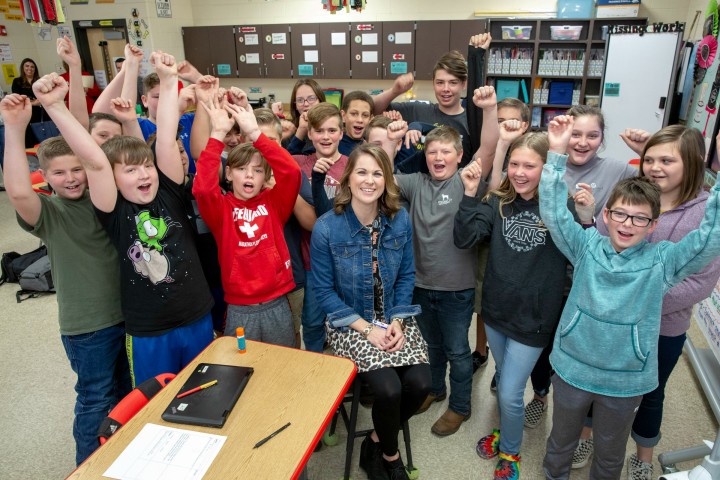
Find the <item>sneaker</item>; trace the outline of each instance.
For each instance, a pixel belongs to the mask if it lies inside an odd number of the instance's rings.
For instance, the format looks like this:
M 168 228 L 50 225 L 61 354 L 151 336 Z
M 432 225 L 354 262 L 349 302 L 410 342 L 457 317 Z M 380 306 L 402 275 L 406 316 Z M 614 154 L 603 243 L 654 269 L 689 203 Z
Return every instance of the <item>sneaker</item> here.
M 572 458 L 572 469 L 578 469 L 582 468 L 587 465 L 591 456 L 593 452 L 593 440 L 591 436 L 590 438 L 586 439 L 580 439 L 579 443 L 574 452 Z
M 524 423 L 525 427 L 530 428 L 534 428 L 538 426 L 544 417 L 547 407 L 546 403 L 534 398 L 526 406 L 524 412 Z
M 388 474 L 390 480 L 410 480 L 406 469 L 401 457 L 398 457 L 396 460 L 390 461 L 383 459 L 384 466 Z
M 639 459 L 636 454 L 633 454 L 628 458 L 627 465 L 628 480 L 653 480 L 653 464 L 645 462 Z
M 360 459 L 359 464 L 360 468 L 366 472 L 369 480 L 389 480 L 388 474 L 385 468 L 384 461 L 382 457 L 382 452 L 378 443 L 374 442 L 368 434 L 361 444 Z
M 432 433 L 442 437 L 451 435 L 457 432 L 462 424 L 464 422 L 470 418 L 471 414 L 463 415 L 455 412 L 448 408 L 442 416 L 435 422 L 431 428 Z
M 498 448 L 500 433 L 499 429 L 493 429 L 492 433 L 481 438 L 478 442 L 476 446 L 476 452 L 480 457 L 485 459 L 489 459 L 493 458 L 498 455 Z
M 433 394 L 429 394 L 421 406 L 417 411 L 416 414 L 421 414 L 428 410 L 432 403 L 444 401 L 447 397 L 448 394 L 444 393 L 438 396 Z
M 489 356 L 489 350 L 486 344 L 486 355 L 482 355 L 477 351 L 472 352 L 472 358 L 473 374 L 482 367 L 486 366 L 488 362 Z
M 494 480 L 518 480 L 520 477 L 520 455 L 512 455 L 504 453 L 499 453 L 499 459 L 494 472 Z

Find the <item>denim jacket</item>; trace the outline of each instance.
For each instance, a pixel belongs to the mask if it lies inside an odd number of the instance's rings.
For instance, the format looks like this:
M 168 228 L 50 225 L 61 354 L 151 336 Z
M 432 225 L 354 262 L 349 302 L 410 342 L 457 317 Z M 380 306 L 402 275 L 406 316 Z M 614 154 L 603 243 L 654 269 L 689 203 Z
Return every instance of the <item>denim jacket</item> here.
M 357 218 L 348 204 L 344 213 L 339 215 L 331 211 L 321 216 L 317 221 L 313 230 L 311 242 L 311 272 L 316 298 L 328 321 L 335 328 L 346 327 L 360 318 L 371 321 L 373 317 L 374 305 L 373 277 L 371 252 L 372 246 L 370 234 Z M 383 284 L 385 321 L 389 323 L 392 318 L 405 318 L 420 314 L 420 306 L 411 304 L 415 280 L 415 272 L 412 242 L 412 229 L 407 212 L 403 208 L 391 219 L 381 214 L 381 226 L 378 244 L 378 265 Z

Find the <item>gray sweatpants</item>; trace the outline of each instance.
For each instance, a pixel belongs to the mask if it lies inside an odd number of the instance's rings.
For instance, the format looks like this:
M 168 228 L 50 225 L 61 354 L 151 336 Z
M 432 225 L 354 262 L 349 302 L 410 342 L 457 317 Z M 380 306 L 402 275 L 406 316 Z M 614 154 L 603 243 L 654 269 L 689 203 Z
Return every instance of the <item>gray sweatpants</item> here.
M 627 441 L 637 409 L 642 399 L 642 395 L 631 397 L 613 397 L 591 393 L 569 385 L 556 374 L 552 377 L 553 393 L 553 425 L 547 444 L 543 467 L 547 480 L 568 480 L 570 475 L 572 456 L 577 446 L 585 418 L 591 405 L 593 406 L 593 433 L 594 451 L 591 469 L 588 478 L 594 480 L 615 480 L 619 478 L 624 464 Z
M 295 336 L 292 315 L 286 295 L 282 295 L 276 299 L 258 305 L 228 305 L 226 319 L 226 325 L 224 333 L 227 336 L 236 336 L 236 327 L 244 327 L 246 339 L 295 348 Z

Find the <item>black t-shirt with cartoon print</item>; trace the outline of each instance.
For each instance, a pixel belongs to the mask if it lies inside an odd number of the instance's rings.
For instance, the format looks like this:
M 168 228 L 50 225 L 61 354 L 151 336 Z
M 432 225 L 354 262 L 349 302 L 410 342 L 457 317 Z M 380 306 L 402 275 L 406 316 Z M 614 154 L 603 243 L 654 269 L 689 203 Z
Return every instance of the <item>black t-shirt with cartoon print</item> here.
M 114 210 L 108 213 L 96 210 L 97 215 L 119 254 L 121 265 L 121 301 L 127 334 L 135 336 L 157 336 L 177 327 L 191 323 L 207 314 L 213 305 L 213 301 L 196 248 L 193 229 L 186 214 L 183 189 L 158 170 L 159 188 L 155 199 L 147 205 L 140 205 L 129 202 L 119 194 Z

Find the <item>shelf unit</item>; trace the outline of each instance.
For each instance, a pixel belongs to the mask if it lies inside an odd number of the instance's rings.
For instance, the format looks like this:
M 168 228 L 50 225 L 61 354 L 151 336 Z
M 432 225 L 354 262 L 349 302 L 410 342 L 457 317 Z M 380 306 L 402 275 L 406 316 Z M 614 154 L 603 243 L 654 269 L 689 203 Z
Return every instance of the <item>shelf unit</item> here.
M 533 114 L 533 128 L 544 129 L 548 117 L 577 104 L 585 104 L 589 100 L 599 100 L 604 69 L 605 39 L 608 25 L 647 25 L 647 18 L 559 19 L 524 19 L 492 18 L 487 20 L 487 29 L 493 37 L 485 66 L 486 82 L 496 87 L 499 95 L 509 91 L 514 92 L 514 85 L 518 83 L 517 97 L 527 103 Z M 566 95 L 562 95 L 564 102 L 553 101 L 543 87 L 558 81 L 572 82 L 573 94 L 569 100 Z M 551 38 L 552 27 L 582 26 L 578 39 L 559 40 Z M 564 59 L 553 62 L 542 62 L 546 51 L 549 57 L 554 55 Z M 532 50 L 532 59 L 519 62 L 517 57 Z M 510 37 L 519 36 L 524 38 L 503 38 L 504 31 Z M 570 83 L 555 85 L 567 89 Z M 524 82 L 527 100 L 523 94 L 522 83 Z

